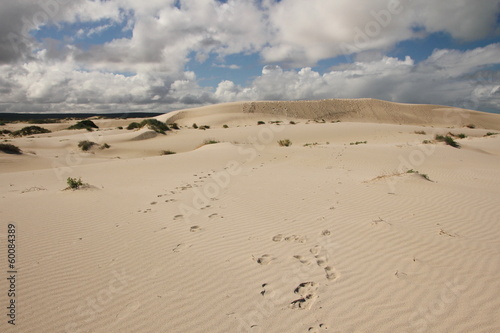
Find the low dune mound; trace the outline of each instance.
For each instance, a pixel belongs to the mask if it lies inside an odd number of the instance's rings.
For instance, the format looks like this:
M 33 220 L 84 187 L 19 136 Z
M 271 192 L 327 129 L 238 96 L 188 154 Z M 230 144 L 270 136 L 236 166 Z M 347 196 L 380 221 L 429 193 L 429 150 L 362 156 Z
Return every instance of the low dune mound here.
M 151 130 L 142 130 L 137 133 L 139 134 L 135 136 L 130 140 L 133 141 L 137 141 L 146 140 L 154 138 L 158 135 L 155 131 Z
M 225 115 L 228 122 L 235 117 L 241 117 L 241 115 L 262 115 L 278 117 L 312 119 L 330 121 L 344 121 L 414 125 L 454 127 L 463 127 L 467 126 L 481 128 L 500 129 L 500 115 L 458 108 L 436 105 L 397 103 L 373 99 L 329 99 L 313 101 L 262 101 L 229 103 L 176 111 L 157 118 L 170 123 L 180 121 L 186 122 L 201 117 L 220 115 Z

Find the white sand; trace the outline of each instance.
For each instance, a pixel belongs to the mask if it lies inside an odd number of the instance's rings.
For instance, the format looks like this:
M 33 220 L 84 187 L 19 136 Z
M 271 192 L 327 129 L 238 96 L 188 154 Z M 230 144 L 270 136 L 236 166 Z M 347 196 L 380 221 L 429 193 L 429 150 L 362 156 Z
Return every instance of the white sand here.
M 484 136 L 487 132 L 500 132 L 500 116 L 437 106 L 412 106 L 372 100 L 336 100 L 313 102 L 263 102 L 227 104 L 171 113 L 157 118 L 182 125 L 181 130 L 151 137 L 149 129 L 131 131 L 115 129 L 134 120 L 96 120 L 101 130 L 93 132 L 64 130 L 67 124 L 41 125 L 55 132 L 9 140 L 25 152 L 20 156 L 0 153 L 0 268 L 4 282 L 0 283 L 0 304 L 3 310 L 0 328 L 2 332 L 433 332 L 500 332 L 500 205 L 500 135 Z M 17 225 L 17 315 L 15 328 L 7 324 L 6 237 L 9 222 Z M 468 134 L 466 139 L 457 139 L 460 150 L 441 143 L 421 144 L 447 132 Z M 112 148 L 82 153 L 76 146 L 83 139 L 109 144 Z M 67 177 L 79 177 L 92 188 L 64 191 Z M 207 131 L 188 128 L 193 123 L 212 126 Z M 279 147 L 277 140 L 291 139 L 291 147 Z M 202 146 L 205 139 L 215 139 L 221 143 Z M 17 130 L 27 124 L 12 124 L 3 127 Z M 178 154 L 159 156 L 162 150 L 172 150 Z M 283 120 L 280 126 L 268 124 L 272 120 Z M 475 129 L 465 128 L 466 123 L 476 125 Z M 410 168 L 420 173 L 406 173 Z

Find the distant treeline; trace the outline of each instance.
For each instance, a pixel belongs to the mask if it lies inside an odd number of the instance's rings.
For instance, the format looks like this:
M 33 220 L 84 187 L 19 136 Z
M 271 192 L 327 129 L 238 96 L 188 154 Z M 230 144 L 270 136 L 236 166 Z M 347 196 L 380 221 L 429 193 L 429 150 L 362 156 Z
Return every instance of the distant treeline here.
M 9 122 L 14 121 L 28 121 L 33 120 L 34 122 L 38 121 L 43 122 L 43 120 L 48 120 L 52 119 L 57 120 L 69 118 L 76 119 L 82 119 L 92 117 L 101 117 L 107 119 L 112 119 L 119 118 L 123 119 L 134 118 L 147 118 L 154 117 L 165 113 L 151 113 L 131 112 L 129 113 L 109 113 L 105 114 L 91 113 L 39 113 L 35 114 L 25 113 L 0 113 L 0 121 L 5 121 Z

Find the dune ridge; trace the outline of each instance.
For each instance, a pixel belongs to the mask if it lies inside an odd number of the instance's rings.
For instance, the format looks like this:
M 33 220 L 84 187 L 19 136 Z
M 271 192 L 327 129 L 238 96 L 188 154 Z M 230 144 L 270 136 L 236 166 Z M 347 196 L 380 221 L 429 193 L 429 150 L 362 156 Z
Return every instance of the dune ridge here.
M 214 118 L 218 115 L 225 115 L 227 120 L 249 114 L 258 114 L 292 118 L 339 121 L 399 124 L 435 126 L 465 126 L 469 124 L 482 128 L 500 129 L 496 124 L 500 118 L 500 115 L 465 109 L 438 105 L 422 104 L 412 104 L 398 103 L 374 99 L 366 98 L 364 99 L 332 99 L 308 101 L 270 101 L 238 102 L 219 104 L 184 110 L 180 110 L 157 117 L 168 122 L 175 122 L 201 116 L 206 117 L 210 116 Z

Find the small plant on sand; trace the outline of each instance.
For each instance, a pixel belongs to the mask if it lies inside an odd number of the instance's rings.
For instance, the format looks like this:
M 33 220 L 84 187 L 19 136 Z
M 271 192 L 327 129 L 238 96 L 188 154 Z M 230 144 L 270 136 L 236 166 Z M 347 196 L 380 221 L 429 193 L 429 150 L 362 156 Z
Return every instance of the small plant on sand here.
M 412 174 L 416 174 L 427 180 L 432 182 L 432 181 L 427 174 L 423 174 L 418 171 L 416 171 L 412 169 L 411 169 L 407 171 L 407 173 Z
M 164 123 L 155 119 L 144 119 L 140 124 L 141 128 L 145 126 L 154 131 L 161 134 L 165 134 L 165 132 L 169 130 L 169 127 Z
M 414 131 L 415 134 L 424 135 L 426 134 L 426 132 L 422 130 L 420 131 Z
M 306 147 L 310 147 L 318 145 L 318 142 L 313 142 L 315 143 L 307 143 L 302 146 Z
M 210 129 L 210 126 L 208 125 L 201 125 L 203 126 L 199 126 L 198 129 L 203 130 Z
M 14 145 L 10 144 L 0 143 L 0 151 L 1 151 L 8 154 L 22 154 L 22 152 L 20 148 Z
M 469 124 L 465 126 L 469 128 L 471 129 L 474 129 L 476 126 L 473 124 Z
M 213 144 L 214 144 L 221 142 L 213 139 L 207 139 L 204 141 L 204 145 Z
M 127 130 L 131 130 L 140 128 L 141 127 L 140 123 L 136 122 L 134 122 L 130 123 L 127 127 Z
M 100 128 L 92 121 L 90 120 L 83 120 L 67 128 L 71 130 L 78 129 L 85 129 L 89 131 L 93 131 L 91 130 Z
M 198 129 L 198 125 L 195 123 L 194 122 L 192 126 L 194 129 Z
M 178 130 L 180 129 L 177 123 L 170 123 L 172 124 L 168 124 L 168 125 L 171 129 Z
M 84 185 L 84 184 L 81 179 L 82 178 L 75 179 L 77 178 L 73 178 L 69 177 L 67 179 L 68 188 L 74 190 L 78 189 Z
M 13 136 L 26 136 L 35 134 L 50 133 L 51 131 L 47 129 L 37 126 L 27 126 L 29 127 L 25 127 L 20 130 L 15 131 L 10 134 Z
M 122 126 L 118 126 L 117 129 L 122 130 L 124 128 Z
M 294 121 L 290 121 L 289 124 L 294 125 L 297 123 Z
M 4 121 L 0 121 L 0 126 L 4 126 L 6 123 Z
M 433 142 L 430 140 L 423 140 L 422 143 L 425 144 L 430 144 Z
M 79 141 L 78 147 L 83 151 L 87 151 L 95 145 L 97 144 L 95 142 L 87 141 L 89 140 Z
M 105 143 L 103 144 L 98 148 L 102 150 L 105 149 L 109 149 L 111 146 L 109 144 Z
M 461 133 L 455 136 L 461 139 L 463 139 L 467 137 L 467 135 L 463 133 Z
M 460 146 L 451 136 L 447 136 L 437 135 L 435 137 L 436 141 L 445 142 L 446 144 L 451 146 L 455 148 L 460 148 Z
M 161 155 L 170 155 L 175 154 L 177 153 L 170 150 L 163 150 L 161 153 Z
M 3 134 L 1 135 L 5 134 L 9 134 L 13 133 L 9 130 L 7 130 L 3 129 L 5 130 L 0 130 L 0 134 Z
M 356 145 L 363 144 L 367 144 L 367 141 L 357 141 L 355 142 L 351 142 L 350 145 Z
M 500 133 L 488 132 L 484 135 L 487 136 L 491 136 L 499 134 Z
M 170 129 L 166 124 L 156 119 L 145 119 L 139 123 L 137 122 L 133 122 L 128 125 L 127 129 L 130 130 L 141 128 L 146 126 L 150 129 L 158 133 L 163 134 Z
M 266 123 L 263 121 L 259 121 L 258 120 L 257 125 L 263 125 Z
M 288 147 L 292 145 L 292 142 L 288 139 L 282 139 L 284 140 L 279 140 L 278 142 L 279 146 L 284 147 Z
M 226 124 L 224 124 L 223 127 L 224 128 L 226 129 L 230 127 Z

